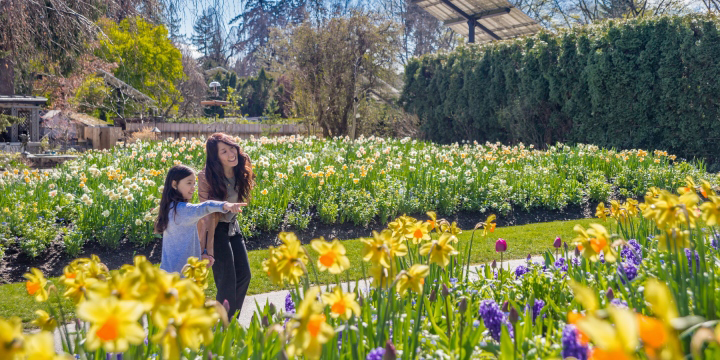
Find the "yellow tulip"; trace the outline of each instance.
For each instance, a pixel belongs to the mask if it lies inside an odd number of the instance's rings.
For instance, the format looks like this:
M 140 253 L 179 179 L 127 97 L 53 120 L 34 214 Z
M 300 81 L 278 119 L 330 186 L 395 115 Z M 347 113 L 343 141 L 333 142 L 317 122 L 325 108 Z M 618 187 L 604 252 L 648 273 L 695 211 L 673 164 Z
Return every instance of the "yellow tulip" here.
M 396 287 L 397 291 L 400 295 L 404 295 L 408 289 L 410 289 L 417 293 L 421 293 L 424 285 L 425 279 L 429 274 L 429 266 L 425 265 L 415 264 L 409 269 L 399 273 Z
M 312 248 L 320 254 L 317 264 L 320 271 L 327 271 L 332 274 L 338 274 L 350 268 L 350 262 L 346 254 L 345 248 L 340 241 L 336 239 L 331 243 L 326 242 L 322 236 L 321 238 L 312 240 L 311 243 Z
M 105 298 L 84 302 L 77 307 L 77 317 L 91 324 L 86 339 L 86 347 L 92 351 L 101 347 L 108 352 L 125 352 L 130 346 L 142 343 L 145 338 L 145 332 L 138 321 L 143 313 L 143 305 L 137 301 L 119 300 L 114 297 Z
M 347 321 L 355 314 L 355 316 L 360 316 L 361 309 L 359 304 L 355 300 L 356 294 L 351 292 L 347 293 L 342 291 L 341 286 L 336 286 L 333 292 L 322 294 L 322 299 L 324 303 L 330 306 L 330 313 L 333 318 L 340 318 Z
M 29 295 L 34 296 L 36 301 L 41 302 L 47 301 L 49 296 L 46 287 L 47 281 L 41 271 L 36 268 L 31 268 L 30 273 L 27 273 L 23 276 L 27 279 L 26 283 L 26 289 Z
M 443 267 L 447 266 L 450 262 L 450 256 L 457 255 L 458 253 L 453 246 L 449 244 L 457 241 L 457 237 L 445 231 L 438 239 L 423 245 L 420 250 L 420 254 L 424 256 L 430 254 L 430 262 Z

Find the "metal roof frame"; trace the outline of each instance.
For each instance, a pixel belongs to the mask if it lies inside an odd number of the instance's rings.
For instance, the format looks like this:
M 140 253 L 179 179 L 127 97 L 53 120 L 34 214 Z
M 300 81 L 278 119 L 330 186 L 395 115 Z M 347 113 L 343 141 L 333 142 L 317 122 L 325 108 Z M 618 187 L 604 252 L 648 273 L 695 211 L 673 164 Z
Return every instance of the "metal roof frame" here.
M 542 27 L 535 21 L 511 4 L 506 0 L 411 0 L 416 4 L 459 34 L 467 35 L 469 43 L 481 43 L 512 38 L 520 36 L 531 35 L 539 31 Z M 480 28 L 481 32 L 476 33 L 475 28 Z

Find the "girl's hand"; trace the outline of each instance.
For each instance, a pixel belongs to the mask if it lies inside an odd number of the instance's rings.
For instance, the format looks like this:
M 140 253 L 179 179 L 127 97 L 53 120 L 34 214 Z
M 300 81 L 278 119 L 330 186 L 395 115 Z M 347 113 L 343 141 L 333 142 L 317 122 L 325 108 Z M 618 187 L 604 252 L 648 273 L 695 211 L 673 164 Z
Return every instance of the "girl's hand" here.
M 202 256 L 201 254 L 201 260 L 208 260 L 208 264 L 207 266 L 208 268 L 212 267 L 215 261 L 214 257 L 211 255 L 207 254 L 203 254 Z
M 242 212 L 242 207 L 247 205 L 247 203 L 225 203 L 223 207 L 224 210 L 229 212 L 236 213 Z

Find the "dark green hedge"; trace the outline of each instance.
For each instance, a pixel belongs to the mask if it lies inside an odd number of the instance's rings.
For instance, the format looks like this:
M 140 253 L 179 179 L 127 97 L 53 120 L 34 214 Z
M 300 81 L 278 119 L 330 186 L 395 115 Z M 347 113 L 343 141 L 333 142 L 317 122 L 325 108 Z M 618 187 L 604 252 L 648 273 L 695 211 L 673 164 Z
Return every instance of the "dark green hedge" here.
M 419 115 L 423 132 L 430 140 L 446 143 L 467 140 L 534 143 L 539 146 L 559 141 L 587 143 L 620 149 L 637 148 L 666 150 L 685 158 L 704 158 L 716 162 L 720 137 L 720 40 L 717 17 L 694 15 L 608 22 L 565 30 L 556 34 L 544 32 L 532 37 L 480 46 L 464 46 L 451 53 L 430 55 L 413 60 L 406 66 L 405 85 L 401 99 L 405 110 Z

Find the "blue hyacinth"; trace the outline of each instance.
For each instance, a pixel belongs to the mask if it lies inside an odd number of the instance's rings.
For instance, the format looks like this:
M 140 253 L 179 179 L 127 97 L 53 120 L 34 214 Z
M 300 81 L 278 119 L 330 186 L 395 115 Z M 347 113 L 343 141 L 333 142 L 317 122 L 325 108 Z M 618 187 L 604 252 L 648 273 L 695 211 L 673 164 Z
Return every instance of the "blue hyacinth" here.
M 520 278 L 529 271 L 527 267 L 523 265 L 519 265 L 515 270 L 515 272 L 516 278 Z
M 623 263 L 618 266 L 618 271 L 621 275 L 621 280 L 624 284 L 625 283 L 625 279 L 622 275 L 626 277 L 628 281 L 630 281 L 634 280 L 637 276 L 638 272 L 637 267 L 633 264 L 629 262 L 625 262 L 627 263 Z
M 699 252 L 695 251 L 694 250 L 694 254 L 695 262 L 693 262 L 693 255 L 692 257 L 693 252 L 691 249 L 685 248 L 685 253 L 688 261 L 688 265 L 690 270 L 698 271 L 700 266 Z
M 564 257 L 560 257 L 555 261 L 554 266 L 558 269 L 564 272 L 567 272 L 568 268 L 568 265 L 565 258 Z
M 563 346 L 561 354 L 563 358 L 573 357 L 579 360 L 588 360 L 588 349 L 587 345 L 581 344 L 578 338 L 578 332 L 577 328 L 573 325 L 566 325 L 563 330 L 562 337 L 562 344 Z
M 295 311 L 295 304 L 292 299 L 292 297 L 290 293 L 288 293 L 285 299 L 285 311 L 288 313 L 294 313 Z
M 628 308 L 628 303 L 618 298 L 614 298 L 609 302 L 613 305 L 619 308 L 629 309 Z

